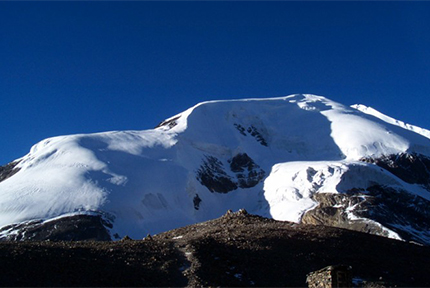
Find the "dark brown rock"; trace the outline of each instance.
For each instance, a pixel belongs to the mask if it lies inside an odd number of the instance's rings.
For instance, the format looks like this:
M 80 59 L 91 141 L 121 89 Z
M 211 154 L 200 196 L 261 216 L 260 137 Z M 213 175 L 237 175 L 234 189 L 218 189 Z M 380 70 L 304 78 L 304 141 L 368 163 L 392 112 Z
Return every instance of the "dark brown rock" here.
M 421 184 L 427 186 L 430 190 L 430 158 L 420 154 L 414 153 L 401 153 L 397 154 L 385 155 L 381 157 L 377 158 L 362 158 L 361 161 L 369 163 L 373 163 L 382 168 L 390 172 L 404 181 L 408 183 L 415 184 Z
M 430 286 L 428 271 L 430 264 L 430 248 L 348 230 L 316 225 L 306 225 L 277 221 L 245 213 L 231 212 L 217 219 L 180 228 L 152 236 L 152 241 L 142 240 L 107 242 L 70 242 L 35 241 L 27 242 L 0 242 L 0 257 L 8 261 L 0 261 L 0 283 L 4 286 L 73 286 L 134 287 L 187 286 L 286 287 L 306 287 L 306 275 L 323 267 L 336 263 L 344 263 L 352 268 L 353 276 L 369 283 L 382 283 L 386 286 L 401 286 L 424 287 Z
M 255 186 L 263 180 L 265 176 L 265 172 L 245 153 L 239 153 L 229 160 L 230 168 L 231 172 L 235 173 L 235 177 L 230 176 L 226 171 L 222 162 L 214 156 L 206 156 L 202 164 L 197 172 L 197 178 L 201 184 L 207 187 L 212 192 L 227 193 L 238 188 L 250 188 Z
M 206 159 L 203 160 L 203 163 L 200 168 L 197 172 L 197 178 L 201 184 L 205 186 L 212 192 L 227 193 L 233 190 L 237 189 L 237 185 L 231 177 L 225 172 L 223 163 L 215 157 L 211 156 L 206 156 Z
M 3 166 L 0 166 L 0 182 L 1 182 L 9 178 L 18 172 L 21 169 L 16 167 L 19 163 L 21 161 L 14 161 L 16 162 L 11 162 Z
M 176 126 L 177 124 L 177 120 L 181 117 L 179 116 L 172 118 L 171 119 L 160 122 L 154 129 L 165 126 L 166 127 L 168 127 L 170 129 Z

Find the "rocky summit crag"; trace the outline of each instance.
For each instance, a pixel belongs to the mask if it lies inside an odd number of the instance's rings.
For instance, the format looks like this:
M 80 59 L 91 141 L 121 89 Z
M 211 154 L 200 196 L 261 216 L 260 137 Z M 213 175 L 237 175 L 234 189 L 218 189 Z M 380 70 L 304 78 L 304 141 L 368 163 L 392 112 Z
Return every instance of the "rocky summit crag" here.
M 162 122 L 155 129 L 139 131 L 121 131 L 63 136 L 46 139 L 33 146 L 28 154 L 0 168 L 0 240 L 97 240 L 120 239 L 127 235 L 136 239 L 219 217 L 229 209 L 236 210 L 244 208 L 250 213 L 279 220 L 337 227 L 430 245 L 430 131 L 391 118 L 363 105 L 346 106 L 320 96 L 299 94 L 279 98 L 212 101 L 201 103 Z

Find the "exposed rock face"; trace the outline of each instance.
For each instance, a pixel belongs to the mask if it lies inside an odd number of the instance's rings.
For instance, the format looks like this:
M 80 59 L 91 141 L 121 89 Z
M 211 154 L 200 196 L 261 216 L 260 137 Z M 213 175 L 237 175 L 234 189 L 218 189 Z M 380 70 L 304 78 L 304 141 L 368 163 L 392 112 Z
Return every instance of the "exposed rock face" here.
M 107 241 L 112 240 L 107 229 L 108 228 L 113 228 L 111 224 L 98 215 L 74 215 L 76 216 L 63 217 L 58 219 L 45 222 L 38 220 L 2 227 L 0 234 L 7 233 L 6 237 L 0 237 L 0 240 L 5 241 L 27 241 L 25 240 L 40 241 L 46 240 L 55 241 L 82 241 L 86 240 Z
M 260 144 L 264 146 L 268 146 L 267 142 L 263 137 L 259 131 L 255 127 L 251 125 L 247 130 L 247 131 L 251 136 L 255 137 L 255 138 Z
M 345 194 L 321 193 L 313 194 L 313 199 L 319 203 L 317 207 L 309 211 L 302 216 L 302 224 L 324 225 L 341 228 L 364 232 L 376 235 L 388 236 L 388 233 L 382 229 L 377 223 L 371 223 L 366 219 L 358 219 L 360 218 L 351 219 L 348 213 L 353 213 L 362 209 L 369 209 L 366 197 L 361 194 L 353 194 L 349 195 Z
M 205 186 L 212 192 L 227 193 L 233 190 L 237 189 L 237 185 L 229 175 L 225 172 L 223 163 L 215 157 L 211 156 L 207 156 L 200 168 L 197 172 L 197 178 L 201 184 Z
M 407 241 L 412 241 L 428 245 L 430 241 L 430 205 L 429 201 L 415 194 L 410 193 L 404 189 L 393 186 L 386 186 L 374 183 L 368 187 L 356 189 L 351 189 L 338 194 L 330 193 L 317 193 L 312 196 L 313 200 L 319 203 L 317 207 L 304 214 L 301 222 L 309 224 L 320 224 L 349 229 L 387 237 L 393 230 L 401 238 Z M 386 170 L 407 183 L 420 185 L 430 191 L 430 158 L 419 154 L 401 153 L 397 155 L 389 155 L 376 158 L 364 158 L 360 161 L 374 164 Z
M 385 169 L 404 181 L 408 183 L 415 184 L 421 184 L 427 187 L 427 189 L 430 189 L 430 158 L 426 157 L 426 156 L 414 153 L 399 153 L 401 154 L 383 156 L 379 158 L 364 158 L 360 160 L 368 163 L 373 163 L 382 168 Z
M 247 136 L 246 131 L 246 130 L 242 125 L 235 123 L 234 125 L 237 130 L 244 136 Z
M 170 129 L 176 126 L 177 124 L 177 120 L 181 117 L 179 116 L 163 121 L 156 126 L 155 128 L 163 127 L 164 126 Z
M 246 153 L 241 153 L 233 157 L 229 162 L 231 171 L 236 173 L 236 176 L 238 180 L 238 186 L 241 188 L 250 188 L 255 186 L 265 177 L 265 172 L 256 164 L 254 162 Z
M 1 182 L 12 176 L 20 170 L 21 169 L 15 167 L 19 164 L 19 161 L 15 161 L 7 164 L 4 166 L 0 166 L 0 182 Z
M 320 193 L 313 196 L 314 200 L 320 204 L 314 209 L 307 212 L 302 218 L 303 223 L 308 224 L 325 225 L 342 228 L 384 236 L 388 236 L 390 232 L 380 226 L 381 225 L 395 232 L 402 238 L 408 241 L 413 241 L 424 244 L 428 243 L 430 239 L 430 210 L 428 201 L 418 196 L 410 194 L 406 191 L 376 185 L 364 190 L 352 190 L 345 194 Z
M 207 187 L 212 192 L 227 193 L 238 188 L 250 188 L 255 186 L 265 178 L 265 172 L 245 153 L 238 154 L 228 161 L 230 164 L 230 171 L 235 173 L 235 177 L 230 176 L 224 167 L 223 163 L 215 157 L 211 156 L 207 156 L 197 173 L 197 178 L 201 184 Z
M 193 199 L 194 208 L 195 210 L 199 210 L 201 201 L 202 201 L 198 194 L 195 194 L 195 195 Z
M 392 230 L 400 235 L 404 239 L 408 241 L 413 241 L 429 245 L 430 237 L 430 207 L 428 201 L 416 195 L 413 195 L 403 190 L 397 190 L 393 188 L 376 185 L 367 189 L 366 201 L 363 203 L 363 207 L 357 207 L 354 213 L 359 217 L 365 217 L 373 220 Z
M 255 138 L 260 144 L 267 147 L 268 145 L 267 141 L 255 126 L 251 125 L 250 126 L 246 128 L 239 124 L 235 123 L 234 125 L 237 130 L 244 136 L 247 136 L 248 134 Z

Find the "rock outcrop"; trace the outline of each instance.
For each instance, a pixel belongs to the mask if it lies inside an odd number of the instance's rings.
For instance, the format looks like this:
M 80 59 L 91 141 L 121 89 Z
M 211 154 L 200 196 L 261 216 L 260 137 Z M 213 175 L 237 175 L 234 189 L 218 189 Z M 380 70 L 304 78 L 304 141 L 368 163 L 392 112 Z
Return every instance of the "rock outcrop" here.
M 1 228 L 0 233 L 0 241 L 42 241 L 46 240 L 55 241 L 108 241 L 112 239 L 107 229 L 112 227 L 112 225 L 100 215 L 74 215 L 47 221 L 35 220 L 18 224 L 9 225 Z
M 398 154 L 385 155 L 381 157 L 377 158 L 369 158 L 371 157 L 362 158 L 361 161 L 375 164 L 380 167 L 390 172 L 399 178 L 408 183 L 413 184 L 419 184 L 423 185 L 430 190 L 430 158 L 420 154 L 414 153 L 402 153 Z
M 265 176 L 265 172 L 245 153 L 240 153 L 228 160 L 230 171 L 226 170 L 224 165 L 220 160 L 213 156 L 206 156 L 200 168 L 197 172 L 197 178 L 201 184 L 208 188 L 210 192 L 227 193 L 239 188 L 250 188 L 255 186 L 263 180 Z
M 0 182 L 1 182 L 12 176 L 17 173 L 20 169 L 16 167 L 19 163 L 19 161 L 13 161 L 15 162 L 11 162 L 3 166 L 0 166 Z

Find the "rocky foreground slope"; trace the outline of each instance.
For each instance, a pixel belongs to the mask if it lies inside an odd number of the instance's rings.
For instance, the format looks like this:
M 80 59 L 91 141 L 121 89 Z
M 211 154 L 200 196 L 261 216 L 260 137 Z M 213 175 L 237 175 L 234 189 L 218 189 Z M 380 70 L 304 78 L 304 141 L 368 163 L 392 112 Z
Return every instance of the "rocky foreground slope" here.
M 0 285 L 5 286 L 154 286 L 186 286 L 301 287 L 306 286 L 306 274 L 332 264 L 351 265 L 355 285 L 370 285 L 424 287 L 430 286 L 430 277 L 427 270 L 430 265 L 430 247 L 418 245 L 348 230 L 324 226 L 308 225 L 277 221 L 241 212 L 228 213 L 217 219 L 173 230 L 140 240 L 124 239 L 120 241 L 76 242 L 70 241 L 0 242 Z

